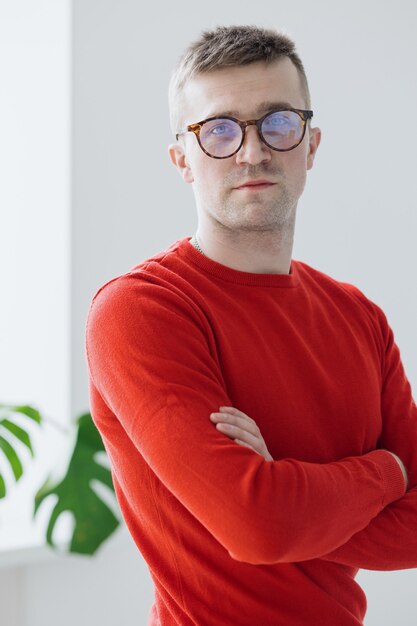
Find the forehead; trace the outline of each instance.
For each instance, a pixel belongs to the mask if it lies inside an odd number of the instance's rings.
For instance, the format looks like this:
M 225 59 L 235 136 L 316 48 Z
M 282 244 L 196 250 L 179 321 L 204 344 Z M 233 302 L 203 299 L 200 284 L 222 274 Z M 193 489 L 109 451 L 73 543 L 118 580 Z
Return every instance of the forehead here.
M 302 94 L 300 77 L 296 68 L 289 58 L 285 57 L 270 64 L 261 61 L 242 66 L 223 68 L 206 73 L 200 74 L 188 81 L 184 87 L 183 100 L 187 123 L 192 123 L 212 116 L 224 114 L 233 115 L 241 119 L 249 119 L 266 111 L 261 110 L 261 105 L 270 102 L 282 102 L 294 108 L 304 109 L 305 103 Z

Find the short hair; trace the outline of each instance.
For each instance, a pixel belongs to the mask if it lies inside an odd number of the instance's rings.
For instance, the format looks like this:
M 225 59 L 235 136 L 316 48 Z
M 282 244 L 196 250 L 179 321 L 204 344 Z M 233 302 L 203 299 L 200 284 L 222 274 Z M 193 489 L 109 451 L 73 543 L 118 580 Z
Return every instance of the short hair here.
M 174 135 L 182 123 L 180 119 L 182 108 L 180 104 L 181 93 L 187 81 L 197 75 L 226 67 L 246 65 L 259 61 L 270 63 L 287 56 L 296 67 L 300 80 L 302 93 L 307 109 L 311 109 L 311 101 L 308 83 L 303 64 L 295 49 L 295 43 L 285 34 L 276 30 L 262 28 L 255 26 L 219 26 L 212 30 L 207 30 L 202 32 L 199 39 L 190 44 L 179 60 L 172 73 L 169 85 L 169 108 L 171 129 Z

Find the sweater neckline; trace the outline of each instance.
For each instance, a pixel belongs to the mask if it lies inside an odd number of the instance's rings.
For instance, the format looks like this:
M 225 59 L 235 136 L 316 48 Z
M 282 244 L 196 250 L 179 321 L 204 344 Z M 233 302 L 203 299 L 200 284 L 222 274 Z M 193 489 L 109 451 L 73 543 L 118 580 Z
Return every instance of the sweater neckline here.
M 289 274 L 254 273 L 237 270 L 226 266 L 217 262 L 202 254 L 191 243 L 192 237 L 186 237 L 179 241 L 178 251 L 181 256 L 210 275 L 231 283 L 252 286 L 260 286 L 286 288 L 291 288 L 296 287 L 299 283 L 299 270 L 297 261 L 292 258 Z

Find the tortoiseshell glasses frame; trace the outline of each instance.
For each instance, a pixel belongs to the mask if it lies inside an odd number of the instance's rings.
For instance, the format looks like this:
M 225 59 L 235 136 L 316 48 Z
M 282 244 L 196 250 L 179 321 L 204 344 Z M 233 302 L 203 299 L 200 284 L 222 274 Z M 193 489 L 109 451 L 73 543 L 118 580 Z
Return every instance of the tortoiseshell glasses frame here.
M 259 136 L 263 143 L 273 150 L 283 152 L 291 150 L 297 147 L 302 141 L 304 137 L 307 125 L 307 121 L 313 117 L 313 110 L 303 110 L 292 108 L 288 108 L 280 110 L 270 111 L 260 118 L 256 119 L 243 121 L 227 115 L 217 116 L 211 117 L 196 123 L 190 124 L 184 129 L 180 129 L 176 134 L 176 140 L 178 141 L 179 136 L 188 132 L 194 133 L 197 139 L 199 145 L 203 152 L 212 158 L 220 159 L 229 158 L 238 152 L 242 146 L 245 138 L 245 134 L 247 126 L 252 125 L 256 125 L 258 130 Z M 224 156 L 216 156 L 208 152 L 201 143 L 200 134 L 203 127 L 206 123 L 217 119 L 220 120 L 231 120 L 240 126 L 242 133 L 241 140 L 237 148 L 230 153 Z M 276 113 L 284 113 L 287 112 L 294 112 L 300 117 L 300 121 L 302 125 L 302 132 L 301 136 L 295 143 L 288 148 L 279 148 L 272 145 L 265 139 L 262 130 L 262 124 L 268 117 Z

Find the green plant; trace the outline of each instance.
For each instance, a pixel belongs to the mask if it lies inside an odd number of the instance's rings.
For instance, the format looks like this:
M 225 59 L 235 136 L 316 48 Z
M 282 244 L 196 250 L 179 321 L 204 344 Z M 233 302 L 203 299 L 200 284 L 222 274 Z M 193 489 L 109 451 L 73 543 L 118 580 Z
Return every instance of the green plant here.
M 70 512 L 75 520 L 68 552 L 92 555 L 120 524 L 120 520 L 102 498 L 97 494 L 92 485 L 92 481 L 97 481 L 114 493 L 110 470 L 95 460 L 98 453 L 106 453 L 101 438 L 94 424 L 90 413 L 85 413 L 77 418 L 74 423 L 76 430 L 75 442 L 64 478 L 57 483 L 47 479 L 35 495 L 34 515 L 36 515 L 42 503 L 51 496 L 57 496 L 57 501 L 50 514 L 46 531 L 46 541 L 53 548 L 58 548 L 53 540 L 53 532 L 58 519 L 63 512 Z M 16 421 L 15 416 L 20 415 L 32 420 L 41 425 L 43 421 L 41 414 L 35 409 L 29 406 L 0 405 L 0 449 L 10 466 L 16 481 L 20 480 L 24 472 L 24 466 L 19 456 L 19 452 L 22 445 L 28 448 L 33 458 L 34 453 L 30 435 Z M 9 495 L 9 487 L 0 472 L 0 499 Z M 8 432 L 9 438 L 2 437 L 2 430 Z
M 0 404 L 0 449 L 10 466 L 16 481 L 20 480 L 23 474 L 23 465 L 15 445 L 12 445 L 8 439 L 3 436 L 6 434 L 11 434 L 17 443 L 18 441 L 29 449 L 32 457 L 34 453 L 30 436 L 14 419 L 16 414 L 24 416 L 32 420 L 38 424 L 40 424 L 42 420 L 40 413 L 35 409 L 29 406 L 15 406 Z M 3 475 L 0 471 L 0 499 L 4 498 L 9 490 Z

